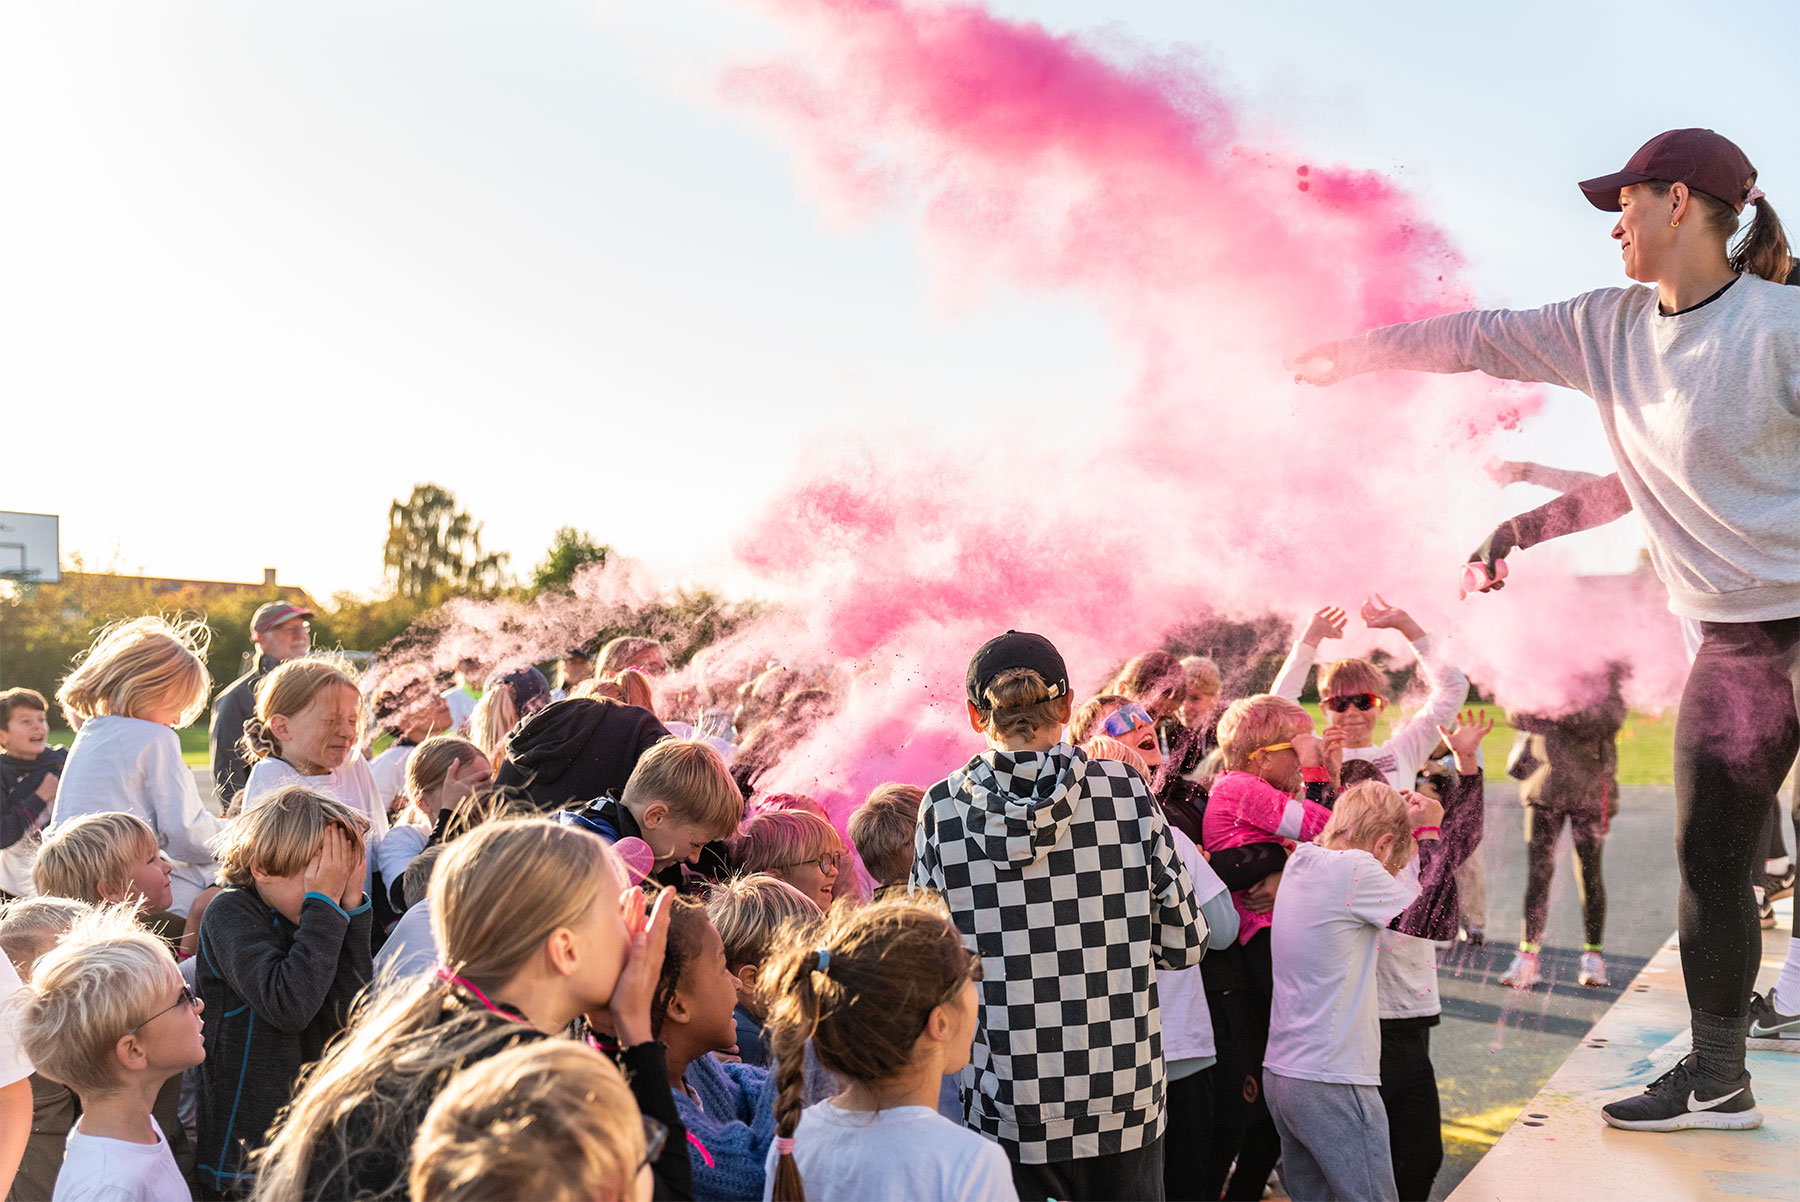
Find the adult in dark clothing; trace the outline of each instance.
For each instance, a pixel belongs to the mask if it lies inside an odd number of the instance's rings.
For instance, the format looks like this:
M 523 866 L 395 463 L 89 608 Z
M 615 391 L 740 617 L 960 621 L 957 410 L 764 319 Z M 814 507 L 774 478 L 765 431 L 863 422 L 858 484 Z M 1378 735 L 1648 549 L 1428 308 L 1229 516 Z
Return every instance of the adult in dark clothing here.
M 255 713 L 255 690 L 262 679 L 280 663 L 309 654 L 311 610 L 279 600 L 261 605 L 252 616 L 251 637 L 258 656 L 253 670 L 228 685 L 214 700 L 209 740 L 215 795 L 224 807 L 246 787 L 250 766 L 238 747 L 244 725 Z
M 551 704 L 525 720 L 513 733 L 505 760 L 495 778 L 495 787 L 528 800 L 536 808 L 547 811 L 621 792 L 642 753 L 671 734 L 651 711 L 600 698 L 573 698 Z
M 1616 738 L 1628 712 L 1620 688 L 1627 669 L 1621 664 L 1612 664 L 1605 678 L 1592 681 L 1592 701 L 1559 715 L 1515 714 L 1510 721 L 1520 733 L 1520 742 L 1508 765 L 1508 773 L 1520 781 L 1528 855 L 1523 934 L 1518 958 L 1502 982 L 1526 989 L 1539 979 L 1536 961 L 1547 914 L 1557 841 L 1565 822 L 1571 829 L 1576 861 L 1576 881 L 1582 904 L 1585 941 L 1578 980 L 1583 985 L 1609 984 L 1602 956 L 1606 900 L 1600 866 L 1604 839 L 1618 803 Z

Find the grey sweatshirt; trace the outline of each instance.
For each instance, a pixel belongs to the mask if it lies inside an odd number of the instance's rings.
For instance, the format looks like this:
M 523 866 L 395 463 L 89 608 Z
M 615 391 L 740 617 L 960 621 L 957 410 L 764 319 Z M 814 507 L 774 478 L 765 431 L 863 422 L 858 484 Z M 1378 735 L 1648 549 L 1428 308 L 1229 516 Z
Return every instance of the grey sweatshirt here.
M 1598 290 L 1533 311 L 1471 311 L 1378 329 L 1339 345 L 1339 368 L 1351 372 L 1401 368 L 1449 373 L 1478 370 L 1503 379 L 1548 383 L 1581 391 L 1594 399 L 1622 481 L 1645 530 L 1652 564 L 1669 592 L 1672 613 L 1704 621 L 1751 622 L 1800 616 L 1800 291 L 1746 273 L 1714 301 L 1675 316 L 1660 315 L 1653 286 Z

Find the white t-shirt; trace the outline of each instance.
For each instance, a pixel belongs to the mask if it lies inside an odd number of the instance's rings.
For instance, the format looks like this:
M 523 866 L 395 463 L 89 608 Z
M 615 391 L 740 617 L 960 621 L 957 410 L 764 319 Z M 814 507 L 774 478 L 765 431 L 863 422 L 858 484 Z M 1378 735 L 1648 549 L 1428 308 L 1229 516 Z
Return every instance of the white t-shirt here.
M 192 1197 L 160 1127 L 151 1119 L 158 1141 L 148 1145 L 84 1134 L 79 1119 L 67 1135 L 64 1159 L 54 1185 L 53 1202 L 168 1202 Z
M 431 833 L 426 827 L 412 823 L 402 823 L 391 827 L 383 837 L 376 851 L 375 859 L 381 871 L 383 886 L 390 889 L 401 880 L 406 870 L 428 844 Z
M 1383 1019 L 1427 1017 L 1441 1013 L 1435 943 L 1429 940 L 1385 928 L 1378 933 L 1377 987 L 1379 1016 Z M 1415 856 L 1396 878 L 1417 890 L 1419 877 L 1419 862 Z
M 795 1158 L 807 1197 L 844 1202 L 885 1202 L 890 1199 L 929 1199 L 944 1202 L 1018 1202 L 1009 1161 L 999 1145 L 923 1106 L 905 1106 L 879 1112 L 847 1111 L 827 1100 L 805 1109 L 795 1132 Z M 764 1202 L 771 1198 L 778 1156 L 772 1146 L 766 1162 Z
M 123 716 L 102 715 L 85 722 L 73 743 L 58 790 L 51 830 L 79 817 L 103 812 L 130 812 L 145 820 L 157 834 L 159 845 L 173 862 L 172 911 L 185 915 L 200 892 L 214 883 L 217 869 L 211 845 L 227 824 L 205 808 L 192 770 L 183 761 L 178 734 L 167 725 Z
M 1377 934 L 1417 896 L 1417 888 L 1395 878 L 1368 852 L 1355 849 L 1331 850 L 1309 843 L 1298 845 L 1287 862 L 1277 896 L 1271 931 L 1273 991 L 1265 1069 L 1283 1076 L 1324 1082 L 1379 1086 L 1380 1034 L 1376 987 Z
M 409 908 L 396 923 L 374 960 L 375 981 L 380 985 L 401 982 L 433 970 L 440 961 L 431 926 L 431 910 L 428 896 Z
M 440 695 L 448 705 L 454 730 L 459 733 L 467 734 L 468 724 L 479 697 L 470 693 L 465 687 L 459 684 L 454 684 Z
M 31 1076 L 34 1068 L 18 1041 L 18 1022 L 14 1010 L 24 1002 L 23 992 L 24 987 L 9 957 L 0 954 L 0 1088 Z
M 330 773 L 310 776 L 302 774 L 286 761 L 272 757 L 260 760 L 252 767 L 246 786 L 243 808 L 247 813 L 280 787 L 298 784 L 329 794 L 370 820 L 369 844 L 371 851 L 389 826 L 386 808 L 381 799 L 368 762 L 359 754 L 354 754 L 344 764 Z
M 1162 1017 L 1164 1057 L 1168 1064 L 1216 1056 L 1214 1036 L 1200 968 L 1196 966 L 1177 970 L 1159 969 L 1156 977 Z M 1192 880 L 1196 908 L 1227 890 L 1185 832 L 1171 825 L 1169 831 L 1181 860 Z
M 408 762 L 416 748 L 415 744 L 396 743 L 386 748 L 370 762 L 371 773 L 384 807 L 391 809 L 395 799 L 404 789 Z

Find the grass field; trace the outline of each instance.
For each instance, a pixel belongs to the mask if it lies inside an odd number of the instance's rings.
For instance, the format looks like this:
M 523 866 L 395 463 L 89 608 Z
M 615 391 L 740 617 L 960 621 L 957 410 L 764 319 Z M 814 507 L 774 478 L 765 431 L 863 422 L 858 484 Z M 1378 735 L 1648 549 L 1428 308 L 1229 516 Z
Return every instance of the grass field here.
M 1674 712 L 1658 715 L 1632 712 L 1618 739 L 1619 779 L 1621 785 L 1672 785 L 1672 754 L 1674 727 Z M 1516 732 L 1505 721 L 1503 712 L 1488 706 L 1490 715 L 1497 718 L 1495 728 L 1483 743 L 1483 755 L 1487 779 L 1491 782 L 1506 782 L 1504 766 L 1513 744 Z M 1307 708 L 1322 728 L 1324 724 L 1318 704 L 1307 704 Z M 1377 739 L 1386 739 L 1391 723 L 1384 719 L 1377 729 Z

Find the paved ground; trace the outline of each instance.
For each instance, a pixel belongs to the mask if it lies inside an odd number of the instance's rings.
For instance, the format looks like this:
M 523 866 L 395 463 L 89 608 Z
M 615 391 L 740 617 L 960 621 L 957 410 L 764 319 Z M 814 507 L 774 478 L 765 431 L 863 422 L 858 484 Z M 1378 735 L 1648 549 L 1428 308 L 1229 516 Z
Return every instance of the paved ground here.
M 1550 984 L 1522 994 L 1498 983 L 1520 935 L 1524 874 L 1522 814 L 1513 788 L 1490 784 L 1484 857 L 1489 882 L 1489 944 L 1484 949 L 1460 949 L 1445 960 L 1440 978 L 1445 1020 L 1433 1033 L 1432 1050 L 1445 1110 L 1446 1162 L 1433 1195 L 1442 1199 L 1464 1177 L 1674 930 L 1677 878 L 1673 849 L 1673 789 L 1663 785 L 1622 788 L 1622 805 L 1606 844 L 1604 867 L 1609 896 L 1606 945 L 1612 988 L 1587 990 L 1574 983 L 1576 961 L 1583 941 L 1567 833 L 1560 849 L 1542 961 Z

